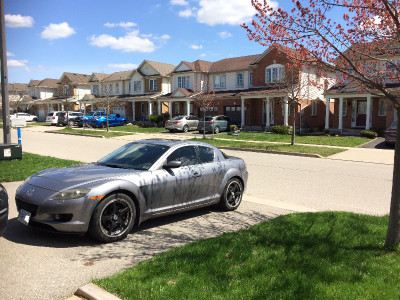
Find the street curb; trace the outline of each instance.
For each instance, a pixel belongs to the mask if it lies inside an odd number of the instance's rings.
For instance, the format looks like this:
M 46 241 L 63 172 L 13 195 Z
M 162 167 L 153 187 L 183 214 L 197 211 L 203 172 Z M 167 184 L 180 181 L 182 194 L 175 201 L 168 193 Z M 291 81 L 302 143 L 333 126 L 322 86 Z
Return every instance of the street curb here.
M 297 156 L 315 158 L 323 158 L 323 156 L 316 154 L 299 153 L 295 152 L 272 151 L 268 150 L 257 149 L 241 148 L 233 147 L 217 146 L 220 149 L 224 149 L 237 151 L 256 152 L 262 153 L 277 154 L 282 155 Z
M 78 288 L 78 289 L 75 293 L 75 295 L 79 297 L 83 297 L 84 299 L 93 300 L 121 300 L 121 299 L 114 295 L 108 292 L 94 284 L 90 283 Z
M 71 133 L 62 132 L 52 131 L 45 131 L 45 133 L 49 133 L 60 134 L 69 135 L 82 136 L 86 136 L 98 138 L 105 138 L 104 136 L 94 135 L 87 134 Z

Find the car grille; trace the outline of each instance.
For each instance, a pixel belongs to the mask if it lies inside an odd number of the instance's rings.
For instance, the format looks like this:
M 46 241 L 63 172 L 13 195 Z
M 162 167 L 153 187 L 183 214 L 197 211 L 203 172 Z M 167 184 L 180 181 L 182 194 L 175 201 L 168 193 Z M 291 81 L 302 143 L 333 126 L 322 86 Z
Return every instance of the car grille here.
M 19 212 L 22 208 L 23 209 L 26 211 L 30 212 L 32 217 L 35 217 L 37 212 L 38 206 L 34 204 L 29 203 L 17 198 L 16 199 L 16 203 L 17 209 Z

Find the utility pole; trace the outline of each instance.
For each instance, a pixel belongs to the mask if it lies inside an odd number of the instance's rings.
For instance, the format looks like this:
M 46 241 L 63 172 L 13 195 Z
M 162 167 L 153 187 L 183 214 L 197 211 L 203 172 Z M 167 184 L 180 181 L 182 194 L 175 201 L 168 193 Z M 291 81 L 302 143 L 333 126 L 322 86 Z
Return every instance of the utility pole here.
M 4 5 L 4 0 L 0 0 L 0 33 L 1 31 L 0 38 L 1 46 L 0 50 L 1 62 L 1 86 L 2 106 L 3 128 L 3 136 L 4 144 L 10 144 L 11 142 L 10 120 L 9 111 L 10 110 L 9 103 L 8 83 L 7 64 L 7 56 L 6 45 L 5 28 Z

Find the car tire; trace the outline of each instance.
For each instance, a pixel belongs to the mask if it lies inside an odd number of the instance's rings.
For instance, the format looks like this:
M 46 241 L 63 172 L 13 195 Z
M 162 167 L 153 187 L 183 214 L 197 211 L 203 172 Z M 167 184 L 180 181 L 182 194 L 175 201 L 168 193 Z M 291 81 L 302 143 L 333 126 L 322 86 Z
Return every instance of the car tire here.
M 220 129 L 219 126 L 216 126 L 214 129 L 214 133 L 216 134 L 220 133 Z
M 241 181 L 237 178 L 231 178 L 227 183 L 224 189 L 221 199 L 220 203 L 220 207 L 224 210 L 228 211 L 232 211 L 237 209 L 241 202 L 243 194 L 243 185 Z
M 123 121 L 122 125 L 125 126 L 127 125 L 127 122 L 125 121 Z
M 71 119 L 68 123 L 68 124 L 71 128 L 74 124 L 74 121 L 72 120 Z
M 130 197 L 122 193 L 116 193 L 108 196 L 98 204 L 91 218 L 89 229 L 89 234 L 96 239 L 105 243 L 115 242 L 124 239 L 132 229 L 135 223 L 136 215 L 136 210 L 135 205 Z
M 184 125 L 183 128 L 183 132 L 187 133 L 189 131 L 189 127 L 186 125 Z
M 102 128 L 106 128 L 106 124 L 105 123 L 101 123 L 99 127 Z

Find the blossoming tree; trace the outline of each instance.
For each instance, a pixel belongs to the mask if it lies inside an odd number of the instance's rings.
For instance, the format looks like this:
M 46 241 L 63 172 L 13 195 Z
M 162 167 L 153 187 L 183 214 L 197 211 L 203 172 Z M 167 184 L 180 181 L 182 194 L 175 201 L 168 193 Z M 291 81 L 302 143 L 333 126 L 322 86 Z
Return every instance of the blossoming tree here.
M 251 23 L 242 25 L 247 31 L 249 39 L 266 46 L 277 43 L 296 50 L 287 52 L 293 61 L 300 63 L 315 64 L 328 72 L 334 72 L 338 75 L 336 85 L 353 84 L 360 92 L 364 90 L 374 91 L 388 99 L 395 109 L 398 119 L 400 119 L 400 22 L 399 16 L 400 1 L 386 0 L 292 0 L 292 3 L 286 3 L 290 9 L 275 9 L 266 1 L 250 0 L 258 13 Z M 385 247 L 400 246 L 400 135 L 397 133 L 395 151 L 390 216 Z M 398 121 L 397 132 L 400 132 L 400 125 Z

